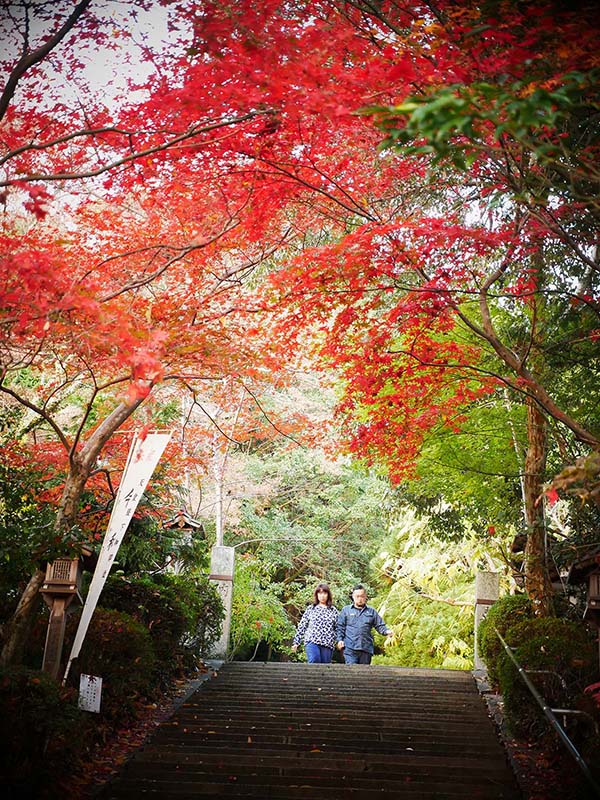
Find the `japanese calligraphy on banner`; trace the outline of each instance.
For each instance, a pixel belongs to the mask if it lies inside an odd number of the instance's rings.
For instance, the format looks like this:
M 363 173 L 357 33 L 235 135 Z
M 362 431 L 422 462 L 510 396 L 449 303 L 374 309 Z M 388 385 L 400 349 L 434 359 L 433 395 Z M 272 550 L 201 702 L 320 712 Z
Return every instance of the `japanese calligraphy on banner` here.
M 136 435 L 131 446 L 97 564 L 88 592 L 63 679 L 65 683 L 73 660 L 79 655 L 91 619 L 107 577 L 131 519 L 152 474 L 170 438 L 170 433 L 146 434 L 144 439 Z

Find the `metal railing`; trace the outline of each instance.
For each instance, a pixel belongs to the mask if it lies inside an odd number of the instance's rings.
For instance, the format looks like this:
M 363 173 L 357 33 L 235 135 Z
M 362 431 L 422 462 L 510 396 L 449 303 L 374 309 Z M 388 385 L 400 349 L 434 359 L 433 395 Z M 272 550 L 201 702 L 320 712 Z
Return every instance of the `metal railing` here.
M 593 719 L 584 712 L 571 709 L 565 709 L 551 708 L 528 677 L 527 672 L 517 661 L 511 648 L 506 642 L 498 630 L 494 628 L 495 632 L 508 655 L 517 669 L 519 674 L 544 714 L 551 726 L 556 732 L 563 743 L 574 758 L 596 796 L 600 798 L 600 787 L 593 777 L 587 764 L 558 720 L 556 714 L 560 714 L 563 718 L 567 715 L 574 715 L 583 716 Z

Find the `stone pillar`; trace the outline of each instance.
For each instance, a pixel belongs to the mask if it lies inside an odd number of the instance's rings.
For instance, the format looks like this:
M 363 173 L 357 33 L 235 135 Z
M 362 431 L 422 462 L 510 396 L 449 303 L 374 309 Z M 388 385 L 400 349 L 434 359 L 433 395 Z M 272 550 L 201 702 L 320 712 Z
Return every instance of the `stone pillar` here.
M 222 600 L 225 612 L 225 616 L 222 624 L 221 635 L 217 643 L 213 646 L 212 657 L 217 658 L 225 658 L 228 649 L 230 632 L 235 554 L 235 548 L 216 545 L 211 549 L 211 572 L 208 578 L 214 582 Z
M 480 571 L 476 574 L 475 589 L 475 608 L 474 631 L 474 670 L 480 670 L 485 669 L 485 665 L 479 656 L 477 638 L 479 624 L 485 617 L 489 608 L 499 598 L 499 574 L 495 572 L 485 571 Z

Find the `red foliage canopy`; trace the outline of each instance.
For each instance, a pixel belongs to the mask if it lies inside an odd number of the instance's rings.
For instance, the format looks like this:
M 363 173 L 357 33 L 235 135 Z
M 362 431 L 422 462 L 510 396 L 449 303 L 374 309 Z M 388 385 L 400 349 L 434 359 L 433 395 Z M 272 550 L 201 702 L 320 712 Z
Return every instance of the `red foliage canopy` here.
M 493 326 L 490 295 L 517 300 L 532 320 L 538 291 L 549 286 L 535 261 L 541 252 L 560 251 L 563 265 L 552 273 L 562 295 L 574 294 L 573 281 L 596 263 L 588 254 L 596 235 L 589 203 L 577 180 L 590 152 L 579 146 L 575 174 L 565 177 L 565 161 L 541 148 L 563 142 L 567 117 L 553 112 L 551 90 L 571 92 L 573 73 L 586 74 L 595 66 L 597 40 L 594 26 L 580 24 L 590 10 L 558 11 L 554 4 L 505 4 L 494 9 L 476 2 L 404 3 L 237 1 L 233 3 L 131 2 L 128 21 L 115 21 L 108 4 L 64 3 L 35 8 L 45 30 L 35 42 L 24 25 L 11 62 L 12 76 L 0 100 L 5 197 L 1 275 L 2 389 L 42 415 L 74 456 L 99 402 L 114 387 L 129 386 L 117 396 L 131 412 L 164 379 L 205 381 L 226 376 L 258 381 L 279 368 L 288 351 L 291 331 L 318 322 L 326 361 L 342 372 L 348 388 L 341 410 L 362 423 L 351 434 L 351 447 L 372 457 L 387 455 L 400 475 L 415 454 L 422 432 L 441 417 L 456 425 L 455 410 L 501 381 L 529 394 L 587 442 L 594 438 L 559 408 L 526 361 L 536 329 L 518 354 Z M 128 77 L 107 101 L 83 83 L 86 56 L 105 49 L 122 65 L 139 60 L 149 71 L 147 77 Z M 279 268 L 277 302 L 288 306 L 284 336 L 271 341 L 259 302 L 247 290 L 258 265 Z M 59 385 L 63 403 L 75 385 L 88 387 L 86 411 L 73 436 L 67 436 L 52 411 Z M 170 23 L 169 46 L 135 45 L 151 12 Z M 38 383 L 33 391 L 14 388 L 24 367 L 48 370 L 55 364 L 59 383 Z M 376 107 L 385 133 L 408 149 L 399 155 L 377 150 L 382 134 L 359 109 Z M 497 355 L 501 369 L 480 379 L 482 346 Z M 542 117 L 529 120 L 527 98 L 541 90 Z M 79 94 L 68 95 L 56 74 L 69 77 Z

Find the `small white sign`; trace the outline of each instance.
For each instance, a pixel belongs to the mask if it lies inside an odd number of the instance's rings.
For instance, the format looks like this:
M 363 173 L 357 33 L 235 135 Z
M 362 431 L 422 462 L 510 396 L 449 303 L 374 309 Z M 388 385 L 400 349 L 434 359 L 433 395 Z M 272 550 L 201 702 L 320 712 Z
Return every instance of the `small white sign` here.
M 81 674 L 80 679 L 79 699 L 78 704 L 79 709 L 96 713 L 100 712 L 102 682 L 102 678 L 96 676 Z

